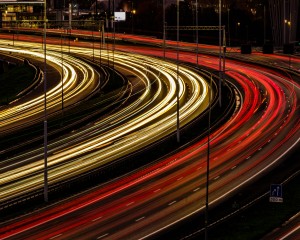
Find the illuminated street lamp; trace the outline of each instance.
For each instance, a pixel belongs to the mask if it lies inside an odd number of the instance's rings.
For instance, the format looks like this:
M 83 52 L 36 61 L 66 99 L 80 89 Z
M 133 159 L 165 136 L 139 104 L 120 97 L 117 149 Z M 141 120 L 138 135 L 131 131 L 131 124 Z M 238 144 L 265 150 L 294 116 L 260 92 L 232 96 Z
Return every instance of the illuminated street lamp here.
M 165 0 L 163 0 L 163 56 L 165 61 L 165 55 L 166 39 L 166 28 L 165 13 Z
M 209 105 L 208 134 L 207 154 L 206 183 L 205 205 L 205 240 L 208 240 L 208 222 L 209 202 L 209 186 L 210 166 L 210 135 L 211 107 L 210 103 L 211 99 L 210 93 L 212 92 L 210 90 L 209 97 Z M 222 71 L 221 50 L 222 39 L 221 22 L 221 10 L 222 2 L 223 1 L 219 0 L 219 102 L 221 107 L 221 80 L 223 75 Z M 211 79 L 210 86 L 212 86 L 212 76 L 211 74 Z M 225 72 L 225 61 L 224 63 L 223 69 Z
M 136 15 L 136 10 L 134 9 L 132 9 L 131 12 L 131 17 L 132 27 L 132 31 L 131 32 L 133 33 L 134 17 L 135 13 Z M 131 4 L 133 5 L 133 3 Z M 133 6 L 131 7 L 133 8 Z
M 227 24 L 228 32 L 228 45 L 230 48 L 230 8 L 227 9 L 228 15 L 228 20 L 227 18 L 228 22 Z
M 177 104 L 176 102 L 177 110 L 177 142 L 180 143 L 180 121 L 179 110 L 180 110 L 179 103 L 180 105 L 179 96 L 179 28 L 180 22 L 179 14 L 180 0 L 177 0 L 177 73 L 176 90 L 176 94 Z
M 199 41 L 198 26 L 198 0 L 196 0 L 195 5 L 196 5 L 195 8 L 195 13 L 196 29 L 197 27 L 196 34 L 196 56 L 197 68 L 199 64 L 198 56 L 199 54 L 199 47 L 198 49 Z
M 291 21 L 288 21 L 287 24 L 289 28 L 289 34 L 288 41 L 290 44 L 291 34 Z
M 47 202 L 48 202 L 48 171 L 47 156 L 48 152 L 47 145 L 47 80 L 46 75 L 47 77 L 46 70 L 47 72 L 46 53 L 46 30 L 47 24 L 46 5 L 46 0 L 44 0 L 44 32 L 43 36 L 44 44 L 44 201 Z
M 239 31 L 240 33 L 240 27 L 241 23 L 239 22 L 237 22 L 236 25 L 235 29 L 236 31 L 236 35 L 235 33 L 236 37 L 237 41 L 236 39 L 238 45 L 239 43 L 240 45 L 240 39 L 239 34 L 240 36 Z
M 287 43 L 286 42 L 286 25 L 288 21 L 287 19 L 284 19 L 284 32 L 283 36 L 284 34 L 283 39 L 283 44 Z
M 286 37 L 287 33 L 286 30 L 286 26 L 288 26 L 288 43 L 290 43 L 291 35 L 291 21 L 286 19 L 284 19 L 284 44 L 286 43 L 287 35 Z

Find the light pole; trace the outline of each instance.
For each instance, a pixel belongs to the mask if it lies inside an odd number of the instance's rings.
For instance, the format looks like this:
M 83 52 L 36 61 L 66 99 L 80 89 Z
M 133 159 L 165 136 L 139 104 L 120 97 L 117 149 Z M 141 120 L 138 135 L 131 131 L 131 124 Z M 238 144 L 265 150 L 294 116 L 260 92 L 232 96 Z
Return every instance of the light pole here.
M 92 47 L 93 51 L 92 49 L 93 57 L 93 63 L 95 59 L 94 58 L 94 39 L 95 41 L 94 36 L 94 29 L 95 31 L 94 27 L 95 23 L 93 19 L 92 24 L 92 35 L 93 49 Z
M 210 157 L 210 132 L 211 104 L 210 105 L 211 97 L 211 92 L 210 90 L 209 97 L 209 107 L 208 126 L 208 133 L 207 160 L 206 179 L 206 192 L 205 211 L 205 240 L 209 239 L 208 238 L 208 221 L 209 201 L 209 185 Z M 222 69 L 221 52 L 222 48 L 221 46 L 222 42 L 221 17 L 221 0 L 219 0 L 219 102 L 221 106 L 221 82 L 222 72 L 221 74 Z M 211 81 L 210 85 L 212 86 L 212 74 L 211 77 Z
M 100 56 L 99 63 L 100 65 L 99 66 L 101 69 L 102 62 L 102 58 L 101 54 L 102 48 L 105 43 L 104 28 L 105 30 L 104 25 L 104 21 L 102 20 L 100 20 L 100 24 L 99 29 L 100 27 L 99 34 L 100 43 L 99 48 L 99 58 Z
M 69 27 L 71 30 L 72 26 L 72 16 L 73 12 L 72 14 L 73 8 L 72 3 L 69 3 Z
M 209 239 L 208 238 L 208 219 L 209 197 L 208 199 L 209 193 L 209 183 L 210 159 L 210 140 L 211 122 L 211 102 L 212 96 L 211 98 L 212 90 L 212 73 L 210 73 L 210 90 L 208 96 L 209 94 L 209 104 L 208 121 L 208 125 L 207 144 L 207 160 L 206 179 L 206 192 L 205 211 L 205 240 Z
M 134 23 L 134 15 L 136 14 L 136 10 L 134 9 L 133 8 L 133 2 L 132 4 L 132 8 L 131 13 L 132 19 L 131 17 L 132 25 L 132 30 L 131 31 L 133 35 Z
M 290 43 L 291 39 L 291 21 L 288 21 L 287 24 L 289 28 L 289 34 L 288 39 L 288 43 Z
M 165 55 L 166 39 L 166 29 L 165 14 L 165 0 L 163 0 L 163 56 L 165 61 Z
M 196 12 L 195 10 L 196 16 L 196 21 L 195 19 L 196 23 L 196 29 L 197 27 L 196 34 L 196 46 L 197 44 L 196 48 L 197 50 L 196 49 L 197 66 L 198 68 L 198 62 L 199 64 L 198 59 L 198 55 L 199 51 L 198 47 L 199 43 L 197 42 L 199 42 L 198 35 L 198 0 L 196 0 Z
M 219 103 L 221 107 L 221 86 L 222 64 L 222 37 L 221 20 L 221 0 L 219 0 Z
M 177 0 L 177 74 L 176 89 L 176 93 L 177 105 L 176 103 L 177 109 L 177 115 L 176 113 L 177 119 L 177 143 L 180 143 L 180 130 L 179 109 L 180 109 L 179 104 L 179 23 L 179 4 L 180 0 Z
M 61 69 L 62 67 L 61 73 L 62 83 L 61 87 L 62 97 L 61 101 L 62 99 L 62 118 L 64 114 L 64 90 L 63 86 L 64 82 L 63 79 L 64 81 L 64 62 L 63 47 L 63 37 L 61 34 Z M 62 125 L 63 123 L 63 117 L 62 119 Z
M 236 42 L 237 40 L 237 45 L 240 45 L 241 42 L 240 37 L 240 28 L 241 24 L 242 23 L 238 22 L 236 24 L 236 40 L 237 38 Z
M 94 17 L 96 15 L 97 17 L 97 0 L 95 0 L 94 14 Z
M 263 10 L 263 45 L 267 44 L 266 43 L 266 8 L 264 3 Z
M 14 45 L 15 35 L 15 31 L 13 29 L 13 47 Z
M 227 25 L 228 29 L 228 45 L 230 48 L 230 10 L 228 7 L 228 25 L 227 23 L 228 27 Z
M 283 13 L 284 21 L 283 25 L 284 23 L 283 30 L 283 46 L 286 42 L 286 25 L 287 21 L 286 16 L 286 0 L 283 0 Z
M 43 36 L 44 44 L 44 89 L 44 201 L 47 202 L 48 202 L 48 173 L 47 154 L 48 151 L 47 146 L 47 75 L 46 70 L 47 72 L 46 47 L 46 30 L 47 24 L 46 5 L 46 0 L 44 0 L 44 32 Z
M 115 0 L 113 0 L 113 14 L 112 18 L 113 30 L 113 42 L 112 51 L 113 67 L 112 65 L 113 71 L 113 82 L 115 78 L 114 64 L 114 60 L 115 46 L 115 34 L 116 30 L 115 27 L 116 23 L 115 18 Z

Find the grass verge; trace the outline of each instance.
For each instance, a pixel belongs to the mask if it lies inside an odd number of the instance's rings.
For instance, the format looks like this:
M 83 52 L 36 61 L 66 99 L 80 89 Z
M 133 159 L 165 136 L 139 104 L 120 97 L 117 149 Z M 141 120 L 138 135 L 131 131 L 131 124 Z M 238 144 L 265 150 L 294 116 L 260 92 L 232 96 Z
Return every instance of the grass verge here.
M 23 65 L 21 66 L 17 66 L 11 69 L 10 69 L 6 72 L 0 74 L 0 105 L 5 105 L 17 98 L 17 95 L 23 90 L 27 87 L 33 82 L 35 74 L 35 70 L 31 67 L 29 66 Z

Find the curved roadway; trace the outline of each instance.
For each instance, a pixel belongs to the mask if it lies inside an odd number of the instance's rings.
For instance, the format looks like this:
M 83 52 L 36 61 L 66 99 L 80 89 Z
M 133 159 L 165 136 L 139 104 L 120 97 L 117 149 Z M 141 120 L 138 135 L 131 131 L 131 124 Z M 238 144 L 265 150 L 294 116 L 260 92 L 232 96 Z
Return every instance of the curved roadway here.
M 115 53 L 114 57 L 116 62 L 115 67 L 127 72 L 139 79 L 138 84 L 144 85 L 142 95 L 135 101 L 128 106 L 122 109 L 84 130 L 49 144 L 48 171 L 49 185 L 62 181 L 100 166 L 139 149 L 173 132 L 176 128 L 176 85 L 175 80 L 177 76 L 176 65 L 168 62 L 161 62 L 157 59 L 149 57 L 147 58 L 125 53 Z M 0 201 L 4 202 L 28 192 L 42 188 L 43 184 L 43 149 L 37 149 L 0 162 L 0 180 L 1 190 Z M 180 118 L 181 124 L 185 124 L 200 114 L 208 105 L 207 95 L 208 85 L 202 78 L 185 67 L 181 67 L 179 73 L 179 80 Z M 91 50 L 79 49 L 73 49 L 87 56 Z M 103 59 L 107 53 L 102 53 Z M 49 51 L 52 46 L 48 45 Z
M 207 157 L 207 141 L 203 139 L 197 143 L 157 164 L 137 172 L 105 184 L 86 193 L 49 207 L 40 212 L 35 213 L 1 224 L 0 235 L 3 238 L 9 237 L 49 239 L 141 239 L 153 236 L 158 232 L 180 220 L 203 209 L 204 203 L 205 170 Z M 294 147 L 299 146 L 299 84 L 275 71 L 249 64 L 245 64 L 232 60 L 228 60 L 226 74 L 231 77 L 237 93 L 236 100 L 239 106 L 230 120 L 220 128 L 211 134 L 210 174 L 209 203 L 215 204 L 232 193 L 241 186 L 250 182 L 265 171 L 275 166 Z M 218 62 L 215 57 L 199 56 L 202 64 L 217 70 Z M 191 53 L 181 53 L 181 60 L 195 62 L 195 55 Z M 151 48 L 151 54 L 155 55 L 155 51 Z M 170 53 L 168 57 L 175 56 Z

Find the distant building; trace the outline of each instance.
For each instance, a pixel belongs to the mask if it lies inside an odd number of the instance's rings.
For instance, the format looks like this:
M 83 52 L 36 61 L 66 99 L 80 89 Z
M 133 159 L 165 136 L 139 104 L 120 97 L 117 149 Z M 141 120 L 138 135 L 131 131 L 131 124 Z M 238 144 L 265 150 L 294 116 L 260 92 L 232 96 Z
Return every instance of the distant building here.
M 299 0 L 269 0 L 270 13 L 272 29 L 273 33 L 273 41 L 276 46 L 282 46 L 283 44 L 292 43 L 298 40 L 300 39 L 296 39 L 297 35 L 297 28 L 299 24 L 299 14 L 298 16 L 300 6 L 299 5 Z
M 44 18 L 41 15 L 42 4 L 38 4 L 36 5 L 28 3 L 28 4 L 9 3 L 3 4 L 0 3 L 0 11 L 1 27 L 9 27 L 13 22 L 21 20 L 40 20 Z
M 29 3 L 24 3 L 24 1 L 20 0 L 23 3 L 18 3 L 18 0 L 16 2 L 3 4 L 2 5 L 0 1 L 0 18 L 3 24 L 1 25 L 3 26 L 7 25 L 10 21 L 34 20 L 43 20 L 43 11 L 44 7 L 43 2 L 39 3 L 37 0 L 37 3 L 32 3 L 35 1 L 29 1 Z M 63 20 L 69 13 L 69 4 L 72 4 L 72 15 L 78 15 L 79 13 L 77 0 L 46 0 L 47 12 L 47 18 L 51 20 Z

